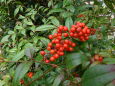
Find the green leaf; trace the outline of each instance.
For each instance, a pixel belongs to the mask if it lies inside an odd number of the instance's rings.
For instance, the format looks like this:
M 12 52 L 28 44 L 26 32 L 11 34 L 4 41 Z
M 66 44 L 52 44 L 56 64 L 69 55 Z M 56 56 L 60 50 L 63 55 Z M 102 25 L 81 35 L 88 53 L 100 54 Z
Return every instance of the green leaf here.
M 11 35 L 7 35 L 5 36 L 1 39 L 1 41 L 2 43 L 7 42 L 10 36 Z
M 71 26 L 72 24 L 73 26 L 73 21 L 71 17 L 68 17 L 65 22 L 65 27 L 66 25 L 69 29 Z
M 110 64 L 115 64 L 115 58 L 104 58 L 103 63 Z
M 75 10 L 74 6 L 72 5 L 68 6 L 67 5 L 66 9 L 72 12 L 76 11 Z
M 14 16 L 16 16 L 19 11 L 20 7 L 19 5 L 15 10 L 14 12 Z
M 0 86 L 4 86 L 5 82 L 5 81 L 0 80 Z
M 67 54 L 66 59 L 65 58 L 66 65 L 68 69 L 71 69 L 79 65 L 80 63 L 81 65 L 82 60 L 81 62 L 83 55 L 80 53 L 69 53 L 71 54 Z
M 44 37 L 39 37 L 39 38 L 43 45 L 44 44 L 46 47 L 50 41 L 50 40 Z
M 90 68 L 84 73 L 83 77 L 82 86 L 105 86 L 110 82 L 115 79 L 115 65 L 97 65 L 95 66 Z
M 51 11 L 49 11 L 48 15 L 52 14 L 53 13 L 61 12 L 66 11 L 64 9 L 60 8 L 56 8 L 52 9 Z
M 111 57 L 111 53 L 107 52 L 102 51 L 104 52 L 99 52 L 99 56 L 100 55 L 104 57 Z
M 32 48 L 27 48 L 25 51 L 25 55 L 29 57 L 29 58 L 33 58 L 34 52 L 35 54 L 35 49 L 31 47 Z
M 59 86 L 59 85 L 63 79 L 65 77 L 63 76 L 65 75 L 61 74 L 59 75 L 58 75 L 54 81 L 53 85 L 51 86 Z
M 23 20 L 24 24 L 31 25 L 33 25 L 33 22 L 29 19 L 25 19 Z
M 65 11 L 61 13 L 60 12 L 60 16 L 64 18 L 67 18 L 72 16 L 74 14 L 71 12 Z
M 51 20 L 52 24 L 56 25 L 54 26 L 59 26 L 60 24 L 59 20 L 55 17 L 53 16 L 52 15 L 49 19 Z
M 19 15 L 19 18 L 17 19 L 25 19 L 25 16 Z
M 38 27 L 37 26 L 36 31 L 43 31 L 50 30 L 56 28 L 54 25 L 42 25 Z
M 67 6 L 68 5 L 72 4 L 72 0 L 64 0 L 63 3 L 63 7 Z
M 19 52 L 17 52 L 17 54 L 13 57 L 12 61 L 17 61 L 21 59 L 24 55 L 24 50 L 23 50 Z
M 27 73 L 30 68 L 32 64 L 31 62 L 25 62 L 27 63 L 23 63 L 19 64 L 19 65 L 16 69 L 16 70 L 14 77 L 14 81 L 13 79 L 14 84 L 19 83 L 19 80 L 23 78 L 26 73 Z
M 51 7 L 53 5 L 53 1 L 51 0 L 48 2 L 48 7 Z
M 10 35 L 14 34 L 14 31 L 10 30 L 8 32 L 9 36 Z

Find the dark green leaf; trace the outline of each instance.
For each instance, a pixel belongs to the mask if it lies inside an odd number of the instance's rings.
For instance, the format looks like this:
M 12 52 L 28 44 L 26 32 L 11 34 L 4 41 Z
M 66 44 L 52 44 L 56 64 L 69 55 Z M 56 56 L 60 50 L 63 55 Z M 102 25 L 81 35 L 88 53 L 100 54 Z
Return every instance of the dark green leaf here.
M 66 59 L 66 64 L 68 69 L 71 69 L 79 65 L 80 63 L 81 65 L 81 61 L 83 56 L 81 53 L 69 53 L 71 54 L 67 54 L 66 58 L 65 61 Z
M 65 10 L 61 8 L 55 8 L 53 9 L 50 11 L 49 11 L 48 15 L 53 14 L 51 13 L 63 12 Z
M 84 73 L 83 77 L 82 86 L 105 86 L 110 82 L 115 79 L 115 65 L 97 65 L 95 66 L 90 68 Z
M 19 11 L 20 7 L 19 5 L 15 10 L 14 12 L 14 16 L 16 16 Z
M 63 7 L 67 6 L 71 4 L 72 4 L 72 0 L 64 0 L 63 3 Z
M 63 76 L 65 75 L 61 74 L 59 75 L 58 75 L 54 81 L 53 85 L 51 86 L 59 86 L 59 85 L 63 79 L 65 77 Z
M 70 30 L 71 25 L 73 25 L 73 21 L 71 17 L 68 17 L 65 22 L 65 26 L 67 26 Z
M 56 25 L 54 26 L 59 26 L 60 24 L 59 20 L 55 17 L 53 16 L 48 19 L 51 19 L 52 24 Z
M 50 30 L 56 28 L 54 25 L 42 25 L 38 27 L 37 26 L 36 31 L 43 31 Z
M 64 11 L 65 12 L 61 12 L 60 15 L 61 17 L 66 18 L 70 17 L 74 14 L 72 12 Z
M 11 35 L 7 35 L 3 37 L 1 41 L 2 43 L 7 42 L 10 36 Z
M 76 11 L 75 10 L 74 6 L 72 5 L 68 6 L 67 5 L 66 9 L 72 12 Z
M 104 58 L 104 61 L 103 62 L 107 64 L 115 64 L 115 58 Z
M 17 61 L 21 59 L 24 55 L 24 50 L 23 50 L 19 52 L 17 52 L 17 54 L 13 57 L 12 61 Z
M 27 63 L 21 63 L 16 69 L 16 70 L 13 82 L 15 83 L 13 84 L 19 83 L 19 80 L 23 78 L 26 73 L 27 73 L 30 68 L 32 64 L 33 63 L 29 62 Z
M 34 52 L 35 54 L 35 49 L 33 48 L 27 48 L 25 51 L 25 55 L 29 57 L 29 58 L 33 58 Z
M 50 41 L 50 40 L 44 37 L 39 37 L 39 38 L 43 45 L 44 44 L 46 47 Z

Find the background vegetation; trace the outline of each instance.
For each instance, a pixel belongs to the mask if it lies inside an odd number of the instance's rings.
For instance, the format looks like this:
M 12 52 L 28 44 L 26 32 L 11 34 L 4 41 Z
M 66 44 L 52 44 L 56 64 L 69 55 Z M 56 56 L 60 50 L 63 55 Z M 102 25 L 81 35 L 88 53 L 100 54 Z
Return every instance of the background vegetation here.
M 115 21 L 114 16 L 115 8 L 115 4 L 114 0 L 0 0 L 0 86 L 22 86 L 20 85 L 27 86 L 115 86 L 115 37 L 114 39 L 115 33 Z M 38 53 L 42 50 L 45 50 L 49 42 L 48 35 L 55 33 L 56 30 L 59 25 L 64 25 L 69 28 L 78 21 L 85 23 L 88 27 L 96 29 L 96 34 L 90 37 L 89 41 L 83 42 L 77 41 L 77 51 L 71 53 L 67 53 L 64 57 L 60 58 L 55 62 L 47 63 L 43 62 L 43 57 Z M 95 55 L 103 57 L 103 62 L 98 61 L 94 61 Z M 34 73 L 31 79 L 27 75 L 28 71 Z M 24 84 L 20 82 L 20 80 L 24 80 Z

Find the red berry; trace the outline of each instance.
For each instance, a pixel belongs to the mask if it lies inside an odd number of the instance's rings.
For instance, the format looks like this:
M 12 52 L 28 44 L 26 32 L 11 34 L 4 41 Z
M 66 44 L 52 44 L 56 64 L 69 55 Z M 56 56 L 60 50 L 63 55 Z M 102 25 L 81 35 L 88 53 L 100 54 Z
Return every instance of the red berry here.
M 32 78 L 34 74 L 33 72 L 29 72 L 28 74 L 27 72 L 27 76 L 30 78 Z
M 85 25 L 84 29 L 88 29 L 87 25 L 86 27 Z
M 60 36 L 58 36 L 57 39 L 60 40 L 63 38 Z
M 68 33 L 64 33 L 64 37 L 68 37 Z
M 52 55 L 52 57 L 50 57 L 50 61 L 55 61 L 55 59 Z
M 55 43 L 59 43 L 60 42 L 59 39 L 55 39 Z
M 76 37 L 77 39 L 78 35 L 77 32 L 76 34 L 75 32 L 74 37 Z
M 62 36 L 62 33 L 58 33 L 58 36 Z
M 73 44 L 71 43 L 73 42 L 69 41 L 69 45 Z
M 76 31 L 80 32 L 82 30 L 79 26 L 79 29 L 78 27 Z
M 85 25 L 85 23 L 82 23 L 82 27 L 86 26 Z
M 87 29 L 87 34 L 90 34 L 90 29 Z
M 62 31 L 64 27 L 65 26 L 60 25 L 59 27 L 59 31 L 60 29 Z
M 53 35 L 49 35 L 49 39 L 53 39 Z
M 45 51 L 40 51 L 40 54 L 43 56 L 46 54 Z
M 60 46 L 59 51 L 63 51 L 64 49 L 65 48 L 61 47 Z
M 69 40 L 65 39 L 67 40 L 63 41 L 67 44 L 69 44 Z
M 20 84 L 24 84 L 24 80 L 21 79 L 20 82 Z
M 99 55 L 97 54 L 95 56 L 94 54 L 94 59 L 96 62 L 99 58 Z
M 77 45 L 74 43 L 72 43 L 71 46 L 74 47 Z
M 56 44 L 56 48 L 59 48 L 61 46 L 58 42 L 58 44 Z
M 74 49 L 70 47 L 69 50 L 69 51 L 73 51 Z
M 72 38 L 74 35 L 74 33 L 71 32 L 70 35 Z
M 54 56 L 55 59 L 59 58 L 59 56 L 60 55 L 56 54 Z
M 56 33 L 55 32 L 53 36 L 56 37 L 59 35 Z
M 84 34 L 81 32 L 79 32 L 79 36 L 82 36 Z
M 47 47 L 47 51 L 48 49 L 50 52 L 51 48 L 52 47 Z
M 59 28 L 57 31 L 58 33 L 62 33 L 62 32 Z
M 72 28 L 76 28 L 76 25 L 72 25 Z
M 88 40 L 89 39 L 88 35 L 86 38 L 85 36 L 85 40 Z
M 85 33 L 87 32 L 87 29 L 83 29 L 82 32 Z
M 74 28 L 69 29 L 72 31 L 70 32 L 75 32 L 77 30 Z
M 50 54 L 54 54 L 55 52 L 55 50 L 50 50 Z
M 84 36 L 88 36 L 88 34 L 84 34 Z
M 48 47 L 52 47 L 52 43 L 48 43 Z
M 55 39 L 51 41 L 53 42 L 51 43 L 55 43 Z
M 63 45 L 64 48 L 68 48 L 68 45 L 66 44 Z
M 64 55 L 64 52 L 59 52 L 59 55 L 62 56 Z
M 63 30 L 65 31 L 68 31 L 68 29 L 65 25 Z
M 103 57 L 99 57 L 98 61 L 101 62 L 103 61 Z
M 51 61 L 49 60 L 45 60 L 46 63 L 49 63 Z

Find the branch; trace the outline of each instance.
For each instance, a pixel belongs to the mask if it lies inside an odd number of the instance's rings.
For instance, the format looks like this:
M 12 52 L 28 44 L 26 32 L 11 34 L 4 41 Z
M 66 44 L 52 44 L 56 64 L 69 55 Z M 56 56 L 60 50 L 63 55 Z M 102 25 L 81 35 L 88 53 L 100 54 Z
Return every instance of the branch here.
M 49 63 L 46 63 L 42 61 L 34 61 L 36 60 L 30 61 L 10 61 L 0 60 L 0 62 L 4 62 L 11 63 L 16 63 L 20 62 L 18 63 L 30 62 L 35 62 L 43 64 L 45 64 L 49 65 L 53 67 L 60 67 L 58 65 Z

